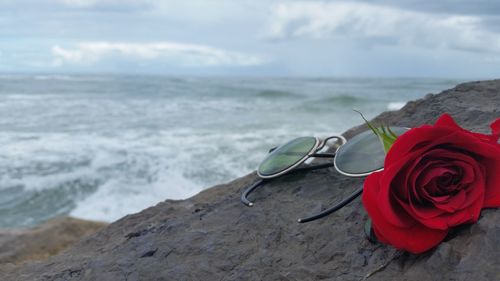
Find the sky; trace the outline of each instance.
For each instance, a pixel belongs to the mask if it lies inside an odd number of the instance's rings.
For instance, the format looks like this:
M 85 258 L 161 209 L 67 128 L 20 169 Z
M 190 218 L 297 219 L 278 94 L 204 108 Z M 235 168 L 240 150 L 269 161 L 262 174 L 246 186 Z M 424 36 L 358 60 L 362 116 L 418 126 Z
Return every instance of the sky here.
M 304 1 L 284 0 L 16 0 L 0 0 L 0 73 L 123 73 L 189 75 L 309 76 L 498 78 L 500 74 L 500 1 L 474 0 L 450 0 L 430 1 L 400 0 L 344 1 L 310 0 Z

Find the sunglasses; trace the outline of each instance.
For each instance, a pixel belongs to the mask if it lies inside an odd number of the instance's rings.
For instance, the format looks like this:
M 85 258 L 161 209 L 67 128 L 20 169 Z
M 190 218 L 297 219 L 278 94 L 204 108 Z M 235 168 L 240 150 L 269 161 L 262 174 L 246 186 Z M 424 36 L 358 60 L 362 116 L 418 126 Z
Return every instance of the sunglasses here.
M 257 168 L 257 174 L 260 179 L 245 189 L 241 196 L 241 202 L 247 206 L 251 207 L 255 204 L 248 199 L 249 194 L 262 185 L 272 179 L 291 173 L 334 167 L 336 171 L 343 175 L 350 177 L 363 177 L 375 172 L 383 170 L 385 155 L 383 148 L 378 138 L 371 130 L 360 133 L 347 141 L 343 136 L 331 136 L 324 139 L 320 139 L 315 137 L 300 137 L 292 140 L 283 145 L 273 148 Z M 359 196 L 362 192 L 362 187 L 350 194 L 331 207 L 324 210 L 316 214 L 303 218 L 298 219 L 299 223 L 309 222 L 326 216 L 340 209 Z M 307 160 L 313 158 L 333 158 L 332 162 L 314 165 L 308 165 L 304 167 L 298 167 Z M 336 140 L 337 147 L 335 153 L 322 153 L 322 151 L 330 140 Z M 400 127 L 391 127 L 390 130 L 399 136 L 408 130 L 408 128 Z

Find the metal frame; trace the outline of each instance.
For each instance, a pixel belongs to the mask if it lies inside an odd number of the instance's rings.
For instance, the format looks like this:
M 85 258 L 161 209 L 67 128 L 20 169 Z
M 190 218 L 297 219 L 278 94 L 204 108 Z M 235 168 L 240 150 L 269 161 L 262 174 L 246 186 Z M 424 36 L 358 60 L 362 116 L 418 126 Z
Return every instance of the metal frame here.
M 257 174 L 261 178 L 255 182 L 244 190 L 240 198 L 242 203 L 249 207 L 251 207 L 255 204 L 247 199 L 248 195 L 258 187 L 264 184 L 271 179 L 292 172 L 308 171 L 323 168 L 334 167 L 336 171 L 343 175 L 350 177 L 363 177 L 384 169 L 383 167 L 376 170 L 364 173 L 355 174 L 344 172 L 338 168 L 335 155 L 347 141 L 342 135 L 334 135 L 326 138 L 322 140 L 316 137 L 316 142 L 313 148 L 308 153 L 308 154 L 291 166 L 280 172 L 270 175 L 261 175 L 257 170 Z M 360 195 L 363 191 L 363 187 L 360 187 L 345 198 L 331 207 L 311 216 L 304 218 L 299 218 L 297 221 L 301 223 L 309 222 L 326 216 L 342 208 Z M 333 158 L 333 163 L 328 163 L 297 168 L 300 165 L 311 157 Z M 334 138 L 341 141 L 340 145 L 334 153 L 316 153 L 323 148 L 329 140 Z M 272 152 L 275 148 L 269 151 Z M 410 129 L 405 127 L 403 128 Z
M 257 174 L 260 179 L 245 189 L 242 194 L 240 199 L 242 203 L 249 207 L 251 207 L 255 204 L 249 200 L 248 200 L 247 196 L 257 188 L 269 180 L 291 172 L 310 171 L 312 170 L 326 168 L 334 166 L 334 163 L 329 163 L 321 164 L 299 168 L 296 168 L 303 163 L 311 157 L 326 158 L 334 158 L 336 153 L 317 153 L 322 149 L 323 149 L 327 142 L 332 139 L 338 139 L 341 143 L 339 147 L 345 144 L 347 141 L 343 136 L 339 135 L 335 135 L 322 139 L 315 137 L 316 142 L 306 155 L 294 164 L 280 172 L 270 175 L 261 175 L 257 169 Z M 272 152 L 279 147 L 274 147 L 274 148 L 269 151 Z M 299 219 L 299 221 L 304 221 L 307 219 Z
M 374 170 L 369 172 L 356 174 L 350 173 L 345 172 L 338 168 L 336 159 L 338 158 L 334 157 L 333 162 L 334 168 L 335 166 L 336 171 L 343 175 L 350 177 L 362 177 L 367 176 L 375 172 L 381 171 L 385 169 L 383 167 L 379 169 Z M 340 150 L 340 147 L 339 148 Z
M 335 157 L 334 156 L 333 163 L 336 170 L 336 171 L 343 175 L 350 177 L 362 177 L 367 176 L 371 174 L 376 172 L 383 171 L 384 169 L 383 167 L 379 169 L 374 170 L 369 172 L 363 173 L 355 173 L 357 174 L 345 172 L 340 169 L 337 164 L 337 158 Z M 402 127 L 400 128 L 404 128 L 408 130 L 411 128 L 407 127 Z M 340 146 L 337 150 L 337 151 L 342 148 Z
M 291 170 L 295 168 L 307 160 L 310 156 L 312 151 L 317 151 L 318 147 L 321 142 L 319 138 L 315 137 L 315 143 L 314 145 L 305 156 L 296 162 L 296 163 L 282 171 L 279 172 L 271 175 L 264 175 L 260 174 L 259 169 L 257 169 L 257 174 L 260 178 L 265 179 L 267 179 L 274 178 L 287 173 Z M 293 141 L 292 139 L 290 142 Z
M 339 147 L 346 143 L 347 141 L 343 136 L 339 135 L 333 135 L 335 136 L 330 136 L 324 139 L 320 139 L 316 137 L 315 138 L 316 141 L 315 144 L 304 157 L 297 161 L 296 163 L 282 171 L 271 175 L 264 175 L 260 174 L 259 170 L 257 168 L 257 174 L 260 178 L 265 179 L 269 179 L 277 177 L 287 173 L 300 165 L 304 162 L 311 157 L 326 158 L 334 157 L 335 154 L 322 153 L 320 154 L 316 153 L 320 150 L 323 149 L 327 142 L 332 139 L 336 139 L 342 141 Z M 274 148 L 270 151 L 273 151 L 278 148 Z M 294 140 L 288 141 L 290 142 Z

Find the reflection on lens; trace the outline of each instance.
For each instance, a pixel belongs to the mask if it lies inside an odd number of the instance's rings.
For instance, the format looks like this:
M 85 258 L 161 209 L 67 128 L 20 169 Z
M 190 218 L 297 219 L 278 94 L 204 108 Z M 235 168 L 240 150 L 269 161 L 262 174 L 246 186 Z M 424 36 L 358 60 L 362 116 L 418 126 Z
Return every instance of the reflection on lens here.
M 260 177 L 269 177 L 274 176 L 299 163 L 305 160 L 306 156 L 315 148 L 317 142 L 316 138 L 312 137 L 303 137 L 292 140 L 284 145 L 279 147 L 270 153 L 263 161 L 259 166 L 257 171 Z
M 376 135 L 370 130 L 355 136 L 338 149 L 334 160 L 335 165 L 340 172 L 352 176 L 362 176 L 375 171 L 382 169 L 384 164 L 385 154 L 382 144 Z M 396 135 L 400 135 L 407 131 L 407 128 L 399 127 L 389 127 Z

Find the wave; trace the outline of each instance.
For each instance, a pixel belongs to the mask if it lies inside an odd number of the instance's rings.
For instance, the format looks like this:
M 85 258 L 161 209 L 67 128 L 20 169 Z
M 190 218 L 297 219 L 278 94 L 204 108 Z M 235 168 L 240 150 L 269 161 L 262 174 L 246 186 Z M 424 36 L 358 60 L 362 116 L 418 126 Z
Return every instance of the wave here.
M 255 130 L 228 128 L 218 131 L 184 128 L 156 131 L 145 131 L 137 130 L 87 134 L 71 132 L 63 133 L 34 132 L 30 133 L 0 132 L 0 143 L 4 152 L 0 157 L 0 226 L 14 226 L 35 224 L 57 215 L 66 214 L 81 218 L 111 222 L 125 215 L 139 211 L 166 199 L 182 199 L 192 196 L 207 187 L 234 179 L 252 171 L 270 148 L 297 134 L 297 124 L 291 124 L 278 128 L 274 127 Z M 314 130 L 298 132 L 307 135 L 328 134 L 328 130 Z
M 413 93 L 404 88 L 388 92 L 389 87 L 376 88 L 376 84 L 356 81 L 341 88 L 323 81 L 259 79 L 250 80 L 191 78 L 104 76 L 110 82 L 65 82 L 80 79 L 87 81 L 101 79 L 100 76 L 56 75 L 33 75 L 17 76 L 3 75 L 0 79 L 25 79 L 25 81 L 2 81 L 0 92 L 0 204 L 0 226 L 6 226 L 34 224 L 60 214 L 68 214 L 87 219 L 110 221 L 150 206 L 166 199 L 180 199 L 192 196 L 206 187 L 233 179 L 253 170 L 269 149 L 295 137 L 306 135 L 325 136 L 341 132 L 360 122 L 360 118 L 351 108 L 360 109 L 369 119 L 382 111 L 399 108 Z M 430 88 L 418 94 L 434 90 Z
M 392 111 L 394 111 L 399 110 L 406 105 L 406 102 L 389 102 L 387 105 L 387 110 Z
M 61 81 L 105 81 L 111 78 L 107 76 L 83 75 L 60 75 L 56 74 L 40 75 L 13 74 L 0 74 L 0 80 L 10 80 L 12 81 L 25 80 L 46 81 L 50 80 Z
M 0 75 L 0 80 L 19 80 L 26 79 L 26 76 L 21 75 L 17 75 L 3 74 L 4 75 Z
M 296 97 L 300 97 L 300 95 L 299 94 L 287 91 L 279 90 L 263 90 L 256 93 L 258 94 L 254 95 L 258 97 L 271 98 L 283 98 Z
M 346 95 L 338 95 L 340 96 L 329 97 L 321 100 L 320 102 L 333 103 L 349 104 L 358 103 L 368 102 L 372 100 L 370 99 L 356 96 Z
M 314 101 L 320 104 L 334 104 L 347 105 L 351 105 L 370 102 L 374 100 L 372 99 L 355 96 L 349 95 L 340 95 L 336 96 L 332 96 L 321 99 L 317 101 Z
M 266 153 L 260 146 L 272 147 L 266 141 L 255 137 L 254 133 L 237 132 L 232 134 L 217 132 L 180 129 L 145 134 L 139 131 L 87 135 L 71 133 L 0 133 L 0 142 L 4 151 L 0 158 L 0 226 L 14 226 L 34 224 L 56 215 L 67 214 L 86 219 L 106 221 L 113 221 L 125 215 L 136 212 L 166 199 L 183 199 L 194 195 L 206 187 L 232 179 L 252 170 L 262 155 L 251 151 Z M 241 162 L 241 155 L 248 154 L 245 162 Z M 177 145 L 183 143 L 182 148 Z
M 393 111 L 398 110 L 405 106 L 407 102 L 396 101 L 392 101 L 388 102 L 382 99 L 376 99 L 360 97 L 356 96 L 344 95 L 339 95 L 341 96 L 328 97 L 315 102 L 321 104 L 333 104 L 346 106 L 365 105 L 371 103 L 386 103 L 386 110 Z
M 86 76 L 60 75 L 56 75 L 52 74 L 50 75 L 37 75 L 30 77 L 34 80 L 43 81 L 49 80 L 70 81 L 105 81 L 109 79 L 105 77 L 90 76 Z

